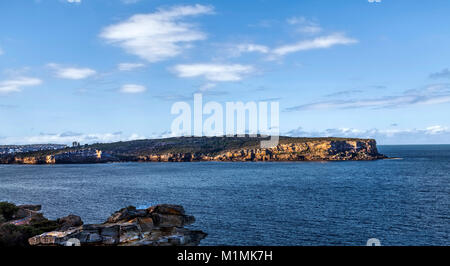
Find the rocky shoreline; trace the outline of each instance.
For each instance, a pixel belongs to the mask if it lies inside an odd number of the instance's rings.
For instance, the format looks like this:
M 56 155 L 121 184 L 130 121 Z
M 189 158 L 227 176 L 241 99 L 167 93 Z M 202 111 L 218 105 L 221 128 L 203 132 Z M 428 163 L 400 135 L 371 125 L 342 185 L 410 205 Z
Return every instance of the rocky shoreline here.
M 70 246 L 74 245 L 89 246 L 194 246 L 199 245 L 201 240 L 208 235 L 200 230 L 191 230 L 184 227 L 195 222 L 194 216 L 187 215 L 183 207 L 179 205 L 162 204 L 143 209 L 137 209 L 133 206 L 126 207 L 114 213 L 102 224 L 84 224 L 80 217 L 75 215 L 69 215 L 53 221 L 46 219 L 40 211 L 41 205 L 24 205 L 16 206 L 10 203 L 2 202 L 0 206 L 0 246 Z
M 260 161 L 337 161 L 360 160 L 375 160 L 388 158 L 378 152 L 375 139 L 331 139 L 325 138 L 309 139 L 281 138 L 279 144 L 271 148 L 260 148 L 256 138 L 246 140 L 229 140 L 225 138 L 210 139 L 196 138 L 188 138 L 186 139 L 177 139 L 170 141 L 154 140 L 136 144 L 128 144 L 118 143 L 93 145 L 80 148 L 76 148 L 53 151 L 0 157 L 0 164 L 64 164 L 87 163 L 134 162 L 188 162 L 211 161 L 233 162 Z M 220 145 L 221 141 L 228 141 L 231 143 Z

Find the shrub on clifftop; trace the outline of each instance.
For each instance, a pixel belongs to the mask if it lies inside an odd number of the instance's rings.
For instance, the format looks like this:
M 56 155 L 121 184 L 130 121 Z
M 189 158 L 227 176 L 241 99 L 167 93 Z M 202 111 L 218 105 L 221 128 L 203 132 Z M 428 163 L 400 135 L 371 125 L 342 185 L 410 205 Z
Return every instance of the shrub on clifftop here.
M 17 206 L 14 204 L 6 202 L 0 202 L 0 247 L 15 246 L 28 246 L 28 238 L 57 229 L 60 225 L 55 221 L 48 220 L 35 210 L 41 209 L 39 205 L 25 205 Z M 25 224 L 19 225 L 11 224 L 15 221 L 25 221 Z
M 19 208 L 14 204 L 7 202 L 0 202 L 0 223 L 2 223 L 12 219 L 12 216 L 16 213 Z
M 32 237 L 39 232 L 34 231 L 32 227 L 26 226 L 18 226 L 11 224 L 6 224 L 1 226 L 0 227 L 0 247 L 11 247 L 24 246 L 28 246 L 28 238 Z

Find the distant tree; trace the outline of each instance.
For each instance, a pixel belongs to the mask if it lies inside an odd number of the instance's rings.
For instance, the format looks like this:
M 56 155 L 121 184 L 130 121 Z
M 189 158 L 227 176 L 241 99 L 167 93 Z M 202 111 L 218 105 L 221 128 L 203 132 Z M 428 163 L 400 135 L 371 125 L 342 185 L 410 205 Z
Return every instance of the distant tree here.
M 0 219 L 2 219 L 2 218 L 7 221 L 12 219 L 12 217 L 16 212 L 18 209 L 18 208 L 15 204 L 7 202 L 0 202 Z

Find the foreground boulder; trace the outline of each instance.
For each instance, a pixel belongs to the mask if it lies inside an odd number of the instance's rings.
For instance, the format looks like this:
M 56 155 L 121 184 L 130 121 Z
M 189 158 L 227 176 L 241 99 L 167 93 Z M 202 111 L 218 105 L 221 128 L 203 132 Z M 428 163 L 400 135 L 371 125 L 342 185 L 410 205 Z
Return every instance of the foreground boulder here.
M 64 246 L 73 245 L 116 246 L 141 246 L 145 245 L 162 246 L 191 246 L 198 245 L 201 240 L 205 238 L 207 234 L 201 231 L 190 230 L 183 227 L 195 222 L 195 217 L 185 214 L 184 207 L 177 205 L 161 204 L 145 209 L 137 209 L 133 206 L 121 209 L 113 214 L 102 224 L 87 224 L 83 225 L 81 220 L 76 216 L 70 216 L 63 218 L 57 220 L 60 225 L 60 229 L 34 236 L 28 239 L 29 244 L 33 246 L 41 246 L 45 245 L 56 246 L 60 245 Z
M 71 214 L 65 217 L 59 218 L 55 221 L 57 222 L 59 226 L 58 230 L 63 231 L 70 229 L 70 228 L 79 226 L 83 225 L 83 222 L 79 216 L 73 215 Z

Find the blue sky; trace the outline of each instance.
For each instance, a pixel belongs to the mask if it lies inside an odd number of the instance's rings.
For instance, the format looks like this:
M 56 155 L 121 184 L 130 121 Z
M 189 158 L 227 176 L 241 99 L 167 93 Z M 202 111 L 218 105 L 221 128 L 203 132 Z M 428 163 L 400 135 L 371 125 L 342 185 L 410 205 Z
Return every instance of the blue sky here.
M 280 132 L 294 136 L 374 137 L 382 144 L 450 143 L 450 17 L 450 2 L 445 0 L 424 1 L 404 0 L 383 0 L 375 4 L 365 0 L 331 1 L 306 0 L 302 1 L 258 0 L 245 1 L 95 0 L 17 0 L 0 2 L 0 144 L 53 143 L 69 143 L 76 140 L 86 143 L 167 136 L 174 116 L 170 114 L 171 105 L 179 100 L 191 102 L 193 93 L 201 91 L 205 101 L 261 101 L 270 99 L 280 101 Z

